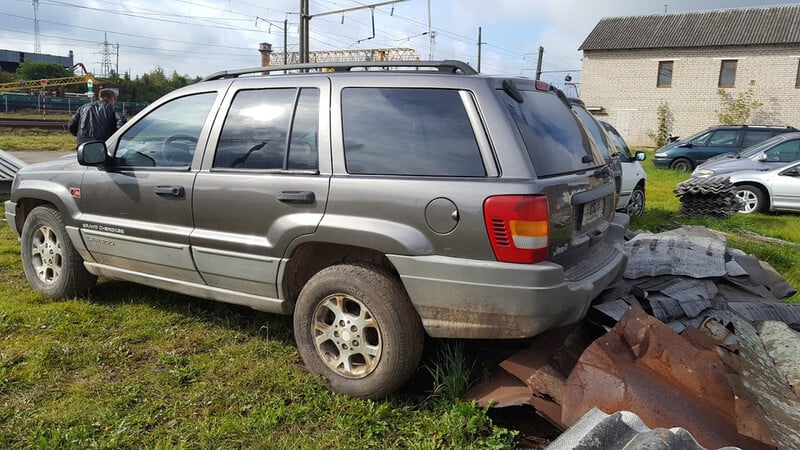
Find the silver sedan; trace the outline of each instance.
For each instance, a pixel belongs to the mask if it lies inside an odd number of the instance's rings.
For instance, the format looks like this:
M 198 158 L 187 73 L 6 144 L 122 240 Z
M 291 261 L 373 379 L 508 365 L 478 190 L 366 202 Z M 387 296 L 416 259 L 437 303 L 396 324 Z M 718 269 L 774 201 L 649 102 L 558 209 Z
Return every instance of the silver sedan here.
M 740 212 L 748 214 L 758 212 L 775 211 L 800 211 L 800 161 L 795 161 L 789 164 L 767 171 L 747 170 L 730 173 L 730 181 L 736 186 L 736 195 L 744 202 Z

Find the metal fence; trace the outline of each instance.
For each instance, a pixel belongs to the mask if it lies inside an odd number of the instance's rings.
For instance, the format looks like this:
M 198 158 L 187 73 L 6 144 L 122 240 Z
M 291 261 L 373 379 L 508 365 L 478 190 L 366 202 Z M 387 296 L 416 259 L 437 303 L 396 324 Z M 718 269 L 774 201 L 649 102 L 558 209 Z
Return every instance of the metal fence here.
M 86 97 L 46 97 L 6 93 L 0 93 L 0 111 L 7 112 L 21 112 L 28 111 L 46 114 L 50 112 L 74 113 L 78 107 L 93 100 Z M 123 113 L 127 116 L 131 116 L 139 112 L 149 104 L 145 103 L 127 102 L 118 101 L 115 106 L 122 109 Z

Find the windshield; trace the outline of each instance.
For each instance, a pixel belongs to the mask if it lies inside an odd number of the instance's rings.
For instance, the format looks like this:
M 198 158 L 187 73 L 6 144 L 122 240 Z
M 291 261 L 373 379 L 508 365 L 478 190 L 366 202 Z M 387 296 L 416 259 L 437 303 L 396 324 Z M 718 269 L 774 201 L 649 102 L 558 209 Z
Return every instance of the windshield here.
M 626 157 L 632 157 L 632 153 L 627 144 L 619 133 L 610 124 L 600 121 L 601 125 L 604 127 L 620 153 Z
M 783 138 L 779 135 L 771 138 L 765 141 L 756 144 L 746 148 L 740 151 L 738 155 L 743 158 L 748 158 L 753 156 L 772 146 L 772 145 Z

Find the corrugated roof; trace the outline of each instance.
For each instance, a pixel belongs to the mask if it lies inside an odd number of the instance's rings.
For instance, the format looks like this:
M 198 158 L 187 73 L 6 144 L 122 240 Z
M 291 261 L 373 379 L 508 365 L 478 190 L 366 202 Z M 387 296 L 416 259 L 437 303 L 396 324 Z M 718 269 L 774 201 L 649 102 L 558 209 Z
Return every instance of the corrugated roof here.
M 666 14 L 604 18 L 598 23 L 579 48 L 585 51 L 590 50 L 651 49 L 658 48 L 792 44 L 800 43 L 800 3 L 796 5 L 718 10 L 677 14 Z

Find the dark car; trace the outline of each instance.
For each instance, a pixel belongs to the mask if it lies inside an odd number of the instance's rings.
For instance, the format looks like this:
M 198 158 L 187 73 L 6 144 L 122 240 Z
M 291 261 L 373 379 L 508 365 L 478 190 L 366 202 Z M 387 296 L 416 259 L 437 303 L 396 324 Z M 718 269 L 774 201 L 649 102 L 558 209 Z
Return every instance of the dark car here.
M 775 136 L 759 144 L 754 145 L 739 152 L 720 155 L 710 159 L 696 168 L 692 175 L 694 177 L 708 177 L 745 170 L 767 171 L 784 166 L 789 163 L 800 159 L 800 132 L 786 133 Z
M 779 134 L 799 131 L 793 127 L 785 126 L 768 126 L 731 125 L 711 127 L 686 139 L 671 143 L 659 149 L 653 157 L 653 163 L 655 167 L 687 171 L 693 170 L 696 166 L 717 155 L 737 152 L 742 149 L 761 142 Z

